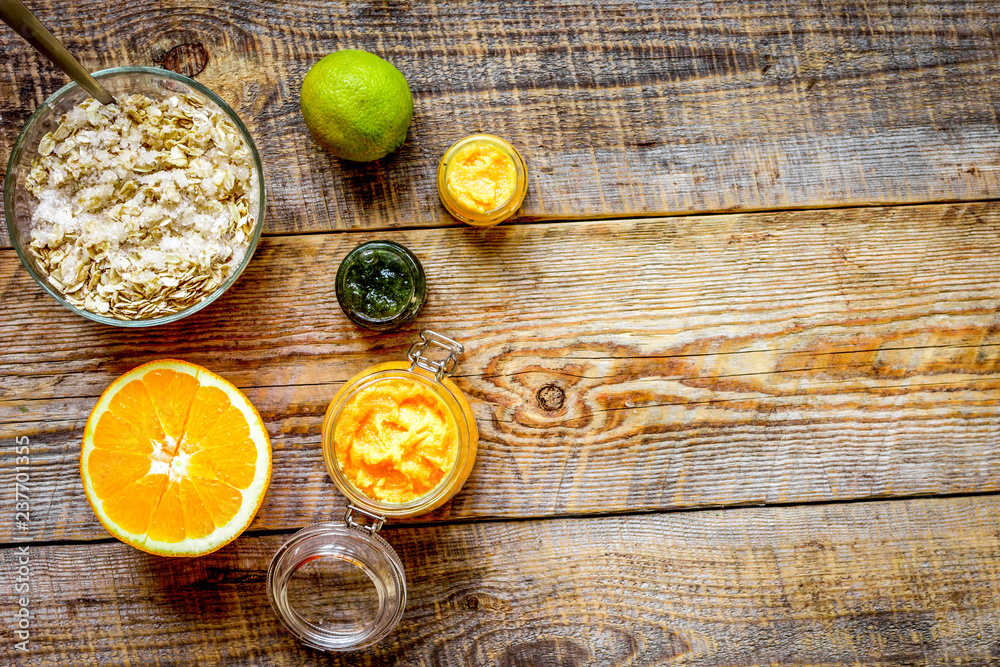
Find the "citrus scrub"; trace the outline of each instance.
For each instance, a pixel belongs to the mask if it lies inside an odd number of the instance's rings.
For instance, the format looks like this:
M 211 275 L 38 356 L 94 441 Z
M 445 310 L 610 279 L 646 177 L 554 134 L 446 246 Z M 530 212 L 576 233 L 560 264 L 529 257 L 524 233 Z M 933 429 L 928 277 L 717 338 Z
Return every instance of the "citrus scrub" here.
M 391 64 L 376 55 L 360 50 L 341 50 L 328 55 L 312 66 L 303 81 L 300 93 L 300 107 L 307 126 L 318 142 L 336 156 L 348 160 L 362 162 L 377 160 L 398 149 L 404 142 L 413 114 L 413 98 L 405 77 Z
M 444 155 L 438 168 L 438 188 L 442 203 L 453 216 L 469 224 L 485 226 L 495 224 L 511 216 L 522 205 L 527 189 L 526 167 L 523 159 L 514 147 L 504 140 L 492 135 L 472 135 L 453 145 Z
M 390 378 L 369 385 L 353 395 L 341 409 L 334 432 L 335 452 L 340 471 L 351 485 L 373 500 L 388 503 L 406 503 L 414 501 L 434 489 L 455 464 L 458 454 L 458 432 L 454 417 L 439 397 L 424 384 L 404 378 Z
M 237 537 L 250 524 L 264 497 L 271 475 L 271 445 L 260 416 L 245 396 L 228 381 L 200 366 L 177 360 L 159 360 L 138 367 L 116 379 L 100 397 L 87 422 L 82 445 L 81 475 L 86 497 L 100 521 L 113 536 L 141 550 L 164 556 L 197 556 L 215 551 Z
M 514 192 L 516 181 L 516 170 L 512 158 L 491 144 L 484 142 L 467 144 L 452 157 L 452 164 L 447 174 L 446 183 L 448 190 L 457 201 L 468 210 L 484 214 L 507 202 Z

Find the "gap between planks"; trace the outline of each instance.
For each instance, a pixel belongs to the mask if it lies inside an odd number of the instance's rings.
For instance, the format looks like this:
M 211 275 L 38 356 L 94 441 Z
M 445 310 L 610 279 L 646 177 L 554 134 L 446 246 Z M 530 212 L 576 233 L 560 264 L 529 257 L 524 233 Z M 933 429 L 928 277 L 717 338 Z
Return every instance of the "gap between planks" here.
M 844 204 L 834 202 L 782 207 L 738 208 L 674 211 L 606 213 L 574 216 L 560 215 L 517 216 L 499 224 L 506 225 L 559 224 L 607 222 L 617 222 L 658 218 L 701 217 L 740 215 L 764 215 L 774 213 L 849 210 L 877 208 L 923 207 L 958 204 L 984 204 L 1000 202 L 1000 198 L 958 198 L 915 201 L 878 201 Z M 272 238 L 336 234 L 404 232 L 413 231 L 417 232 L 435 229 L 463 229 L 466 225 L 457 221 L 452 224 L 442 224 L 433 226 L 419 225 L 360 228 L 274 232 L 263 231 L 261 236 Z
M 1000 491 L 976 492 L 874 496 L 837 500 L 761 503 L 740 503 L 694 507 L 667 508 L 646 510 L 556 514 L 502 518 L 498 517 L 472 517 L 464 519 L 448 519 L 441 521 L 409 521 L 395 525 L 387 523 L 384 528 L 391 531 L 396 528 L 415 529 L 471 525 L 509 524 L 568 520 L 581 521 L 664 515 L 699 514 L 709 512 L 725 512 L 752 509 L 765 509 L 816 508 L 839 505 L 876 504 L 893 504 L 929 500 L 986 498 L 991 497 L 1000 498 Z M 50 547 L 108 544 L 121 542 L 110 536 L 91 539 L 36 540 L 21 542 L 0 542 L 0 551 L 21 546 Z M 238 539 L 290 535 L 307 526 L 294 528 L 280 529 L 249 529 L 240 534 L 232 544 Z M 330 521 L 337 521 L 336 514 Z
M 735 208 L 677 211 L 630 212 L 572 216 L 558 215 L 548 216 L 544 215 L 515 217 L 499 224 L 510 226 L 587 223 L 604 222 L 619 222 L 660 218 L 704 217 L 740 215 L 764 215 L 774 213 L 850 210 L 877 208 L 923 207 L 958 204 L 984 204 L 1000 202 L 1000 198 L 957 198 L 916 201 L 876 201 L 861 203 L 839 204 L 834 202 L 783 207 Z M 369 234 L 428 231 L 446 229 L 464 229 L 467 225 L 456 220 L 452 223 L 431 226 L 423 225 L 406 225 L 381 227 L 292 231 L 262 231 L 261 238 L 300 237 L 339 234 Z M 0 246 L 0 250 L 11 250 L 14 246 L 5 240 Z

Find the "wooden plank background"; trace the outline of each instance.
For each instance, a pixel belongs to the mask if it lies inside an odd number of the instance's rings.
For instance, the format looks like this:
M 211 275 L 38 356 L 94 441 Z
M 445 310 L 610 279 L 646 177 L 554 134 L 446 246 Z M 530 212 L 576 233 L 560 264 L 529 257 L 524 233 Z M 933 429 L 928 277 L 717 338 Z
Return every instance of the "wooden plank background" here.
M 340 656 L 305 649 L 281 628 L 269 607 L 264 584 L 268 562 L 286 536 L 244 537 L 221 552 L 194 560 L 170 560 L 144 554 L 118 542 L 30 547 L 36 594 L 47 602 L 36 607 L 37 664 L 110 666 L 176 664 L 302 665 L 313 664 L 372 666 L 399 663 L 438 667 L 473 664 L 523 666 L 786 665 L 994 665 L 1000 656 L 1000 573 L 999 500 L 989 497 L 701 512 L 569 520 L 547 520 L 386 529 L 386 536 L 398 551 L 407 573 L 409 597 L 406 615 L 392 638 L 368 650 Z M 0 550 L 0 567 L 6 580 L 17 573 L 15 549 Z M 2 608 L 15 608 L 6 586 L 0 593 Z
M 180 323 L 143 332 L 102 327 L 66 312 L 29 280 L 0 228 L 0 444 L 31 438 L 32 523 L 26 532 L 0 520 L 0 614 L 13 614 L 17 545 L 30 544 L 37 617 L 29 665 L 342 664 L 495 665 L 1000 664 L 1000 412 L 1000 240 L 999 5 L 988 0 L 669 2 L 248 2 L 34 0 L 32 8 L 90 68 L 156 63 L 196 77 L 236 107 L 265 154 L 269 196 L 265 238 L 245 275 L 220 301 Z M 385 529 L 408 570 L 411 603 L 391 641 L 345 659 L 305 649 L 280 628 L 266 601 L 263 577 L 273 551 L 299 526 L 339 517 L 344 503 L 324 471 L 318 446 L 322 413 L 342 382 L 371 363 L 400 358 L 423 326 L 453 334 L 468 348 L 456 381 L 471 398 L 483 439 L 473 477 L 451 503 L 429 515 Z M 78 481 L 79 439 L 95 399 L 116 376 L 142 362 L 170 356 L 201 363 L 240 385 L 261 412 L 274 444 L 274 477 L 264 505 L 246 536 L 209 558 L 175 561 L 142 554 L 108 538 L 87 505 Z M 313 144 L 300 119 L 297 90 L 307 69 L 324 53 L 360 47 L 387 57 L 405 73 L 415 94 L 416 118 L 404 149 L 375 165 L 339 163 Z M 519 220 L 488 231 L 459 226 L 440 208 L 433 181 L 437 160 L 450 143 L 473 130 L 501 133 L 525 153 L 532 183 Z M 386 335 L 360 331 L 339 312 L 332 284 L 338 262 L 351 247 L 372 237 L 404 242 L 427 268 L 431 299 L 414 324 Z M 66 80 L 8 30 L 0 32 L 0 157 L 6 156 L 27 116 Z M 13 480 L 14 456 L 0 456 L 0 480 Z M 15 662 L 12 642 L 0 641 L 0 662 Z
M 319 445 L 322 415 L 341 382 L 374 362 L 401 358 L 423 326 L 447 332 L 468 346 L 457 380 L 473 402 L 482 438 L 475 470 L 457 499 L 424 520 L 521 517 L 992 491 L 1000 491 L 1000 275 L 1000 204 L 982 203 L 499 227 L 488 231 L 465 228 L 381 234 L 411 247 L 427 268 L 429 304 L 411 326 L 382 336 L 354 328 L 337 306 L 331 279 L 338 261 L 360 238 L 355 234 L 320 234 L 267 239 L 237 285 L 220 301 L 179 323 L 147 333 L 108 328 L 74 316 L 33 286 L 8 249 L 0 274 L 4 302 L 23 292 L 32 299 L 0 321 L 0 338 L 10 341 L 0 363 L 4 380 L 0 421 L 35 444 L 34 482 L 42 499 L 34 539 L 92 539 L 106 534 L 90 511 L 75 478 L 81 429 L 97 397 L 118 374 L 149 360 L 173 355 L 207 366 L 242 387 L 261 412 L 275 445 L 273 483 L 254 529 L 288 530 L 329 518 L 344 504 L 324 470 Z M 15 461 L 0 458 L 0 475 L 10 474 Z
M 454 224 L 438 201 L 434 181 L 437 161 L 451 143 L 470 132 L 490 130 L 520 147 L 530 167 L 531 186 L 522 214 L 527 219 L 627 216 L 684 212 L 994 198 L 997 192 L 1000 145 L 997 112 L 999 6 L 990 0 L 931 0 L 907 2 L 820 2 L 760 0 L 745 2 L 536 2 L 532 0 L 398 3 L 149 0 L 124 4 L 92 0 L 51 0 L 35 3 L 40 16 L 90 68 L 165 63 L 196 76 L 238 110 L 266 157 L 270 202 L 265 222 L 268 233 Z M 307 69 L 323 55 L 342 48 L 363 48 L 387 57 L 407 76 L 415 97 L 415 120 L 406 145 L 395 155 L 375 165 L 339 163 L 314 144 L 301 121 L 297 92 Z M 0 150 L 5 156 L 30 112 L 67 80 L 10 31 L 0 31 Z

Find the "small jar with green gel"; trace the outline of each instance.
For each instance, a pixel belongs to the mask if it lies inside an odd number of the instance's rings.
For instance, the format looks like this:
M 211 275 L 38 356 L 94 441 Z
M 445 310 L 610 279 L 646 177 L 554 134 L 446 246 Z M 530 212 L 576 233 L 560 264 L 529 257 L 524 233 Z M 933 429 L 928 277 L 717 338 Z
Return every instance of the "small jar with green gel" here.
M 426 284 L 424 271 L 417 257 L 402 245 L 389 241 L 370 241 L 356 247 L 341 261 L 336 278 L 336 294 L 342 310 L 355 323 L 373 330 L 389 330 L 413 319 L 426 300 Z

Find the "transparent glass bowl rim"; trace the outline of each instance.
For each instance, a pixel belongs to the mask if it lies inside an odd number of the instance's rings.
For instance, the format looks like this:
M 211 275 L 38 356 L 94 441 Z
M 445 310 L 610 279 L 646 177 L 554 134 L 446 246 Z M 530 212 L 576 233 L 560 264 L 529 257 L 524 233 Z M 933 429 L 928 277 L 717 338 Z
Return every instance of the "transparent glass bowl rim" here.
M 266 203 L 266 195 L 263 165 L 257 148 L 246 126 L 232 108 L 214 92 L 199 82 L 166 69 L 140 66 L 127 66 L 107 69 L 92 73 L 96 79 L 122 74 L 146 74 L 174 80 L 197 91 L 221 109 L 236 126 L 252 155 L 258 187 L 258 206 L 256 224 L 244 257 L 239 267 L 216 290 L 201 301 L 183 310 L 161 317 L 142 320 L 122 320 L 104 316 L 72 305 L 37 272 L 30 261 L 15 229 L 13 202 L 14 175 L 18 159 L 24 150 L 29 130 L 60 98 L 79 87 L 75 82 L 70 82 L 48 97 L 31 115 L 19 134 L 8 160 L 3 194 L 5 219 L 11 242 L 22 264 L 37 284 L 66 308 L 88 319 L 107 325 L 130 328 L 148 327 L 173 322 L 192 314 L 211 304 L 234 284 L 248 265 L 257 247 L 262 230 Z
M 355 505 L 365 510 L 391 518 L 405 518 L 420 515 L 446 502 L 448 495 L 456 493 L 459 488 L 453 488 L 466 467 L 473 432 L 468 423 L 469 418 L 462 409 L 463 396 L 457 396 L 444 382 L 440 382 L 431 375 L 419 369 L 410 370 L 404 367 L 378 370 L 359 379 L 330 406 L 324 418 L 322 433 L 323 454 L 328 472 L 339 490 Z M 368 497 L 353 488 L 337 465 L 334 447 L 334 429 L 340 413 L 348 402 L 357 392 L 378 382 L 395 378 L 419 381 L 433 391 L 446 394 L 457 406 L 457 412 L 452 410 L 460 438 L 464 436 L 466 447 L 460 440 L 457 458 L 453 466 L 432 491 L 410 502 L 397 504 L 383 503 Z M 451 410 L 451 406 L 446 399 L 444 404 Z

